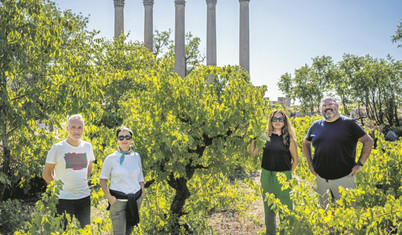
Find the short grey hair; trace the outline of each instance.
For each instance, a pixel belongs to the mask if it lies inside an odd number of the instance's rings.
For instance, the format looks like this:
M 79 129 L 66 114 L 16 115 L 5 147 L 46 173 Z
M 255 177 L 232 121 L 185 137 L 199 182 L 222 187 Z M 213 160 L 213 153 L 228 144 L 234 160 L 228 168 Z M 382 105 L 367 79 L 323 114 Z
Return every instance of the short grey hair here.
M 328 99 L 331 99 L 336 105 L 337 103 L 336 99 L 330 96 L 327 96 L 325 97 L 322 99 L 321 100 L 321 104 L 324 100 Z
M 75 114 L 68 117 L 68 123 L 66 124 L 70 125 L 71 120 L 77 119 L 78 120 L 82 120 L 82 121 L 85 127 L 85 123 L 83 118 L 81 114 Z

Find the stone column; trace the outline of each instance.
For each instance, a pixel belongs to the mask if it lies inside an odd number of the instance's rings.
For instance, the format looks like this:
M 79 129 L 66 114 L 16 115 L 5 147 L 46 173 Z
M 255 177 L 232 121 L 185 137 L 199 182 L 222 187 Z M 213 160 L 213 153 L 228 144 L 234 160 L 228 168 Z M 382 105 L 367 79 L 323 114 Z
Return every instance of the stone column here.
M 154 0 L 145 0 L 143 1 L 144 7 L 144 44 L 147 49 L 151 52 L 153 51 L 153 8 Z
M 207 65 L 217 65 L 217 52 L 216 43 L 217 45 L 216 38 L 216 8 L 217 0 L 206 0 L 207 6 Z
M 185 0 L 175 0 L 175 70 L 177 74 L 183 78 L 185 78 L 185 72 L 186 68 L 185 61 Z
M 245 70 L 249 72 L 250 71 L 249 56 L 249 1 L 251 0 L 239 0 L 240 6 L 240 25 L 239 56 L 239 62 L 240 66 L 244 68 Z
M 116 39 L 117 38 L 122 34 L 124 34 L 124 0 L 114 0 L 115 16 L 115 31 L 114 35 Z

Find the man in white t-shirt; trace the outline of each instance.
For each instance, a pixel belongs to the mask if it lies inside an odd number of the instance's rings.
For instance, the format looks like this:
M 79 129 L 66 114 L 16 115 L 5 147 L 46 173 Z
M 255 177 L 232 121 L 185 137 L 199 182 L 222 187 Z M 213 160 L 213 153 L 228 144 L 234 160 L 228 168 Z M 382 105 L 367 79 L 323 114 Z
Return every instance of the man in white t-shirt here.
M 59 194 L 59 201 L 57 207 L 57 214 L 61 215 L 65 213 L 77 218 L 82 228 L 90 223 L 90 213 L 91 209 L 90 198 L 90 192 L 88 184 L 92 169 L 92 163 L 95 159 L 91 143 L 81 140 L 84 130 L 84 120 L 80 114 L 75 114 L 69 118 L 67 127 L 68 135 L 67 139 L 55 144 L 48 153 L 43 173 L 43 177 L 47 183 L 60 180 L 64 183 Z M 65 221 L 65 226 L 67 221 Z

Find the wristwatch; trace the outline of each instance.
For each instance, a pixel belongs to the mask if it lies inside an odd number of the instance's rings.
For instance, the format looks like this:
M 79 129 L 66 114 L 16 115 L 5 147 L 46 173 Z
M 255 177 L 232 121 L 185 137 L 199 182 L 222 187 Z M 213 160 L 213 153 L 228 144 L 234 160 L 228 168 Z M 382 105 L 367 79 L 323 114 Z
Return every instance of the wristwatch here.
M 363 165 L 359 160 L 355 165 L 361 166 L 362 168 Z

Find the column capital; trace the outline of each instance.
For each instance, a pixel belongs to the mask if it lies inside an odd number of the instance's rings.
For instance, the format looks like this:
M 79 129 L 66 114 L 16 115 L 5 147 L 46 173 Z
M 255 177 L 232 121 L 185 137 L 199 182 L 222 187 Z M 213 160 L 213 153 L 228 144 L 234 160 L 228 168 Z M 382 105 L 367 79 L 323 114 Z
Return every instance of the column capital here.
M 114 6 L 124 6 L 124 4 L 125 0 L 113 0 L 114 2 Z
M 206 0 L 207 5 L 208 4 L 212 4 L 216 5 L 217 4 L 217 0 Z
M 153 6 L 154 4 L 154 0 L 143 0 L 143 5 L 146 6 Z
M 185 5 L 185 0 L 175 0 L 175 5 Z

